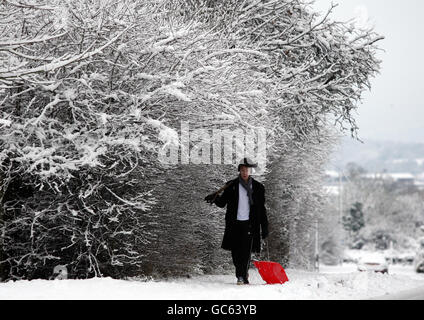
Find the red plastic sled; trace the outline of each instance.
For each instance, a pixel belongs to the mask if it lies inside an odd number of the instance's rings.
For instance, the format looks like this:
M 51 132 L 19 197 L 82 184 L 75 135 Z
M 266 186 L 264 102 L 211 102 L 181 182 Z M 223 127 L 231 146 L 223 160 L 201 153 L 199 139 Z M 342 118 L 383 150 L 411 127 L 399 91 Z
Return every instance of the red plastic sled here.
M 289 280 L 282 266 L 278 263 L 273 262 L 257 261 L 253 261 L 254 264 L 262 278 L 267 284 L 282 284 L 288 281 L 290 281 Z

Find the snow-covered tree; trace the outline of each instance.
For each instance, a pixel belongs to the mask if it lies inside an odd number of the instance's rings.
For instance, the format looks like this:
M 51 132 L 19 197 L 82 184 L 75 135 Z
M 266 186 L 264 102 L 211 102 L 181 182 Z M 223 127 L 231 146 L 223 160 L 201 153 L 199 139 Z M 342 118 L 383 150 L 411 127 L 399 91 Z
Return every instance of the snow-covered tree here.
M 345 246 L 355 246 L 355 237 L 359 240 L 358 244 L 365 246 L 371 249 L 388 249 L 392 244 L 395 249 L 411 249 L 413 243 L 419 236 L 419 226 L 424 220 L 423 191 L 395 181 L 384 175 L 364 175 L 365 170 L 356 164 L 352 163 L 346 167 L 349 172 L 343 185 L 342 198 L 337 197 L 331 200 L 338 206 L 341 200 L 343 207 L 342 215 L 351 218 L 346 220 L 348 229 L 344 237 Z M 356 202 L 362 204 L 363 218 L 355 207 Z M 354 219 L 352 214 L 356 216 Z
M 0 37 L 0 171 L 2 175 L 2 263 L 6 277 L 13 278 L 45 276 L 57 262 L 69 265 L 74 276 L 110 275 L 115 276 L 134 275 L 140 272 L 167 274 L 207 270 L 207 265 L 218 265 L 222 255 L 217 253 L 223 219 L 201 202 L 205 194 L 234 175 L 234 166 L 221 166 L 212 172 L 206 164 L 164 164 L 157 158 L 162 146 L 181 142 L 176 134 L 182 120 L 189 121 L 193 129 L 267 129 L 268 169 L 262 178 L 270 195 L 269 214 L 275 221 L 273 235 L 277 239 L 289 238 L 292 244 L 299 243 L 310 230 L 310 218 L 315 216 L 320 204 L 319 183 L 320 168 L 330 148 L 329 119 L 355 132 L 356 126 L 352 113 L 361 95 L 378 69 L 379 61 L 375 58 L 376 42 L 382 38 L 371 30 L 359 31 L 351 26 L 329 20 L 329 13 L 322 18 L 310 11 L 307 3 L 299 0 L 225 1 L 196 0 L 98 1 L 64 1 L 46 0 L 38 3 L 5 1 L 0 4 L 0 16 L 6 26 Z M 291 245 L 290 252 L 275 249 L 272 254 L 282 260 L 303 251 Z M 220 180 L 206 180 L 214 175 L 221 175 Z M 287 198 L 276 190 L 286 190 Z
M 158 124 L 151 124 L 139 101 L 138 80 L 131 76 L 132 55 L 141 53 L 140 47 L 145 45 L 135 36 L 144 26 L 153 28 L 154 6 L 137 6 L 136 2 L 46 1 L 42 4 L 34 5 L 4 1 L 1 5 L 2 18 L 11 20 L 10 29 L 4 31 L 0 45 L 2 49 L 0 77 L 2 88 L 0 155 L 4 212 L 2 220 L 2 265 L 9 278 L 48 276 L 55 264 L 67 264 L 73 276 L 80 277 L 106 274 L 116 276 L 128 274 L 139 268 L 144 253 L 139 249 L 151 241 L 148 226 L 154 222 L 149 209 L 154 202 L 149 184 L 143 182 L 145 171 L 157 172 L 156 155 L 159 144 L 150 138 L 156 139 Z M 130 41 L 135 42 L 133 46 L 125 45 Z

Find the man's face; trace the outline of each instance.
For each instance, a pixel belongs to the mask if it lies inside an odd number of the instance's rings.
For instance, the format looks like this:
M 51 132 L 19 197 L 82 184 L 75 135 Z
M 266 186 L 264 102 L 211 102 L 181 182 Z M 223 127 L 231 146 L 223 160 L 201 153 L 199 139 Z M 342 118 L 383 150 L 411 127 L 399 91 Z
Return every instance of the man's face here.
M 249 177 L 251 172 L 251 168 L 250 168 L 246 166 L 241 166 L 240 170 L 240 174 L 243 180 L 247 180 Z

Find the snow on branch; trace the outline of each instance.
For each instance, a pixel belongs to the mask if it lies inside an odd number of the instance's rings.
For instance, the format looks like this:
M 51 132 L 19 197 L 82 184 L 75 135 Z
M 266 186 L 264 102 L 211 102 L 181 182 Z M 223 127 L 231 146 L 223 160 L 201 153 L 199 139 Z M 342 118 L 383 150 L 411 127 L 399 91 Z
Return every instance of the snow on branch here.
M 10 277 L 34 277 L 61 258 L 78 277 L 109 274 L 116 277 L 138 273 L 145 259 L 160 259 L 173 235 L 193 251 L 193 261 L 202 261 L 201 246 L 209 247 L 218 231 L 216 226 L 195 219 L 192 213 L 205 209 L 192 201 L 202 190 L 188 190 L 196 176 L 203 182 L 205 172 L 194 166 L 183 167 L 184 175 L 171 175 L 159 160 L 158 153 L 166 143 L 179 143 L 177 131 L 184 120 L 203 130 L 226 129 L 231 131 L 266 128 L 271 176 L 267 177 L 276 191 L 275 212 L 287 209 L 291 229 L 302 235 L 308 230 L 307 221 L 319 203 L 317 176 L 329 143 L 329 118 L 334 119 L 343 130 L 357 131 L 353 111 L 378 70 L 380 62 L 376 57 L 377 43 L 384 38 L 370 30 L 358 31 L 330 19 L 331 8 L 322 19 L 308 11 L 306 2 L 298 0 L 233 1 L 133 0 L 92 2 L 87 0 L 61 2 L 50 0 L 38 6 L 29 2 L 17 8 L 11 0 L 0 4 L 5 13 L 0 19 L 16 19 L 16 24 L 4 23 L 0 41 L 0 168 L 3 213 L 0 222 L 4 235 L 1 249 Z M 173 186 L 179 191 L 184 190 L 191 197 L 182 204 Z M 179 262 L 186 251 L 170 251 L 170 257 Z M 189 238 L 183 228 L 205 228 Z M 280 188 L 288 190 L 290 197 L 281 199 Z M 161 265 L 148 260 L 144 267 Z M 180 211 L 170 208 L 173 198 Z M 18 240 L 16 234 L 31 235 Z

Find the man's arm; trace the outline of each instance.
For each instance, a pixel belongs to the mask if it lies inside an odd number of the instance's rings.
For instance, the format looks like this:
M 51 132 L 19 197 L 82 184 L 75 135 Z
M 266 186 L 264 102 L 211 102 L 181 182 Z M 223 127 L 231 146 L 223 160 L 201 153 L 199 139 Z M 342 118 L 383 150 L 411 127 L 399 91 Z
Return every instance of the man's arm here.
M 211 204 L 214 203 L 219 207 L 224 208 L 228 201 L 229 197 L 229 193 L 228 189 L 233 185 L 233 181 L 230 181 L 226 183 L 226 185 L 216 192 L 205 197 L 205 201 Z M 218 193 L 222 192 L 223 189 L 224 191 L 223 195 L 219 196 Z
M 218 207 L 223 208 L 225 207 L 228 201 L 228 197 L 229 193 L 228 189 L 230 188 L 226 188 L 221 196 L 218 195 L 215 200 L 214 202 Z

